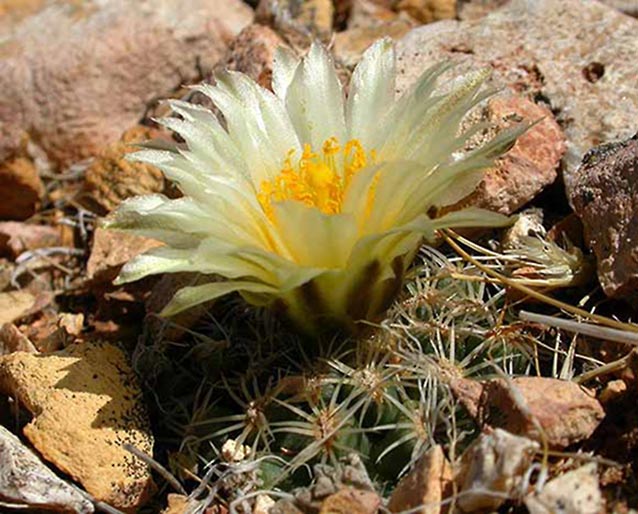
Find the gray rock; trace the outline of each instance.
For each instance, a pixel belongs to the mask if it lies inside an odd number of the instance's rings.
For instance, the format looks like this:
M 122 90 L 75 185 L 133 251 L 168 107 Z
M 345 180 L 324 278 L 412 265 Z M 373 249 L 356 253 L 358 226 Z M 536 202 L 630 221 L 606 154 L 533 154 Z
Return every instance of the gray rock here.
M 510 0 L 459 0 L 459 19 L 469 19 L 481 17 L 486 15 L 490 12 L 506 4 Z M 638 17 L 638 0 L 599 0 L 600 2 L 610 6 L 628 15 Z
M 596 254 L 599 280 L 606 294 L 612 296 L 635 295 L 638 285 L 638 134 L 627 141 L 603 145 L 588 152 L 573 177 L 570 200 L 583 224 L 586 241 Z
M 486 65 L 493 70 L 492 82 L 497 85 L 504 85 L 535 100 L 548 102 L 566 134 L 568 148 L 564 158 L 564 179 L 569 192 L 573 187 L 573 174 L 586 151 L 600 143 L 626 138 L 636 132 L 638 121 L 638 89 L 636 85 L 638 62 L 635 57 L 638 46 L 638 21 L 594 0 L 514 0 L 483 18 L 462 21 L 443 21 L 412 30 L 398 43 L 399 89 L 404 90 L 429 66 L 442 60 L 459 63 L 454 73 Z
M 59 478 L 43 464 L 41 460 L 19 440 L 16 436 L 0 425 L 0 506 L 11 506 L 16 508 L 37 507 L 59 512 L 72 512 L 82 514 L 94 513 L 93 505 L 73 487 Z

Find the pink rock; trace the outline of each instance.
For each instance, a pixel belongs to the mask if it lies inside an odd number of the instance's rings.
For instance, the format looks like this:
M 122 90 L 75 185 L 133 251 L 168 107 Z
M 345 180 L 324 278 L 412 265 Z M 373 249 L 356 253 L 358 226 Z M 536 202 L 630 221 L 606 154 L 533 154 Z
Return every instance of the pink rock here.
M 79 5 L 51 6 L 23 19 L 3 45 L 3 57 L 0 62 L 0 160 L 4 160 L 16 150 L 25 134 L 41 146 L 54 163 L 65 165 L 93 155 L 141 118 L 149 102 L 160 95 L 166 95 L 185 82 L 195 80 L 210 69 L 226 50 L 227 44 L 252 18 L 252 10 L 240 0 L 146 0 L 142 1 L 112 0 L 108 2 L 84 2 Z
M 458 63 L 451 74 L 481 67 L 492 69 L 492 84 L 498 87 L 505 86 L 533 100 L 549 104 L 567 138 L 567 151 L 563 159 L 565 184 L 568 191 L 572 186 L 573 174 L 587 150 L 603 142 L 628 138 L 635 132 L 635 121 L 638 117 L 638 90 L 635 85 L 638 68 L 635 51 L 638 46 L 638 21 L 613 8 L 596 1 L 568 0 L 509 1 L 500 9 L 483 18 L 461 21 L 444 21 L 414 29 L 398 43 L 399 90 L 403 91 L 429 66 L 442 61 Z
M 281 46 L 287 46 L 281 37 L 274 31 L 265 25 L 253 24 L 244 29 L 231 44 L 226 54 L 215 67 L 216 70 L 230 70 L 239 71 L 246 74 L 266 89 L 271 87 L 272 67 L 276 49 Z
M 94 233 L 92 250 L 87 265 L 87 278 L 95 283 L 109 283 L 116 277 L 123 265 L 136 256 L 141 254 L 150 249 L 162 245 L 158 241 L 122 232 L 97 228 Z
M 574 382 L 542 377 L 517 377 L 508 382 L 502 379 L 497 379 L 479 382 L 468 379 L 455 379 L 450 385 L 454 394 L 470 413 L 481 425 L 501 428 L 515 434 L 539 441 L 545 436 L 549 445 L 555 448 L 563 448 L 588 438 L 598 426 L 605 415 L 602 405 L 591 394 Z
M 543 189 L 554 182 L 557 176 L 557 169 L 565 149 L 565 139 L 562 131 L 549 110 L 519 95 L 496 96 L 488 104 L 484 117 L 491 123 L 502 129 L 513 124 L 513 121 L 532 123 L 542 120 L 519 137 L 514 147 L 496 162 L 495 166 L 486 171 L 484 178 L 473 194 L 461 201 L 463 205 L 472 205 L 507 214 L 511 214 L 529 202 Z
M 34 250 L 40 248 L 58 246 L 62 245 L 62 239 L 60 230 L 56 227 L 30 224 L 17 222 L 0 222 L 0 255 L 5 255 L 14 258 L 26 251 Z

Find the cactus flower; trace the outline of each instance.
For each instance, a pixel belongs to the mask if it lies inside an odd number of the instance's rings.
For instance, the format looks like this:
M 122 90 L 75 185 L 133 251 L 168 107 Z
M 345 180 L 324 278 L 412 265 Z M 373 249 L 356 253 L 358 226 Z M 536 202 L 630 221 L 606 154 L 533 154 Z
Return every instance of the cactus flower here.
M 319 44 L 313 44 L 303 60 L 280 48 L 273 66 L 272 93 L 239 72 L 224 72 L 216 76 L 216 85 L 200 85 L 195 89 L 210 98 L 224 118 L 203 107 L 182 101 L 169 101 L 174 115 L 158 121 L 181 137 L 184 143 L 152 145 L 132 155 L 133 159 L 156 166 L 181 189 L 183 197 L 174 200 L 161 195 L 140 196 L 125 201 L 105 222 L 105 226 L 150 237 L 166 243 L 128 262 L 117 279 L 120 284 L 158 273 L 195 272 L 211 278 L 209 282 L 179 290 L 162 314 L 169 315 L 236 291 L 252 305 L 279 307 L 302 327 L 312 332 L 334 322 L 350 328 L 357 320 L 374 319 L 383 313 L 400 290 L 405 272 L 422 240 L 431 241 L 442 227 L 502 226 L 508 218 L 472 207 L 438 216 L 443 207 L 456 203 L 474 189 L 484 169 L 510 147 L 522 128 L 504 131 L 477 149 L 463 151 L 477 127 L 461 131 L 461 122 L 469 110 L 489 95 L 481 89 L 487 74 L 483 69 L 455 79 L 439 93 L 437 83 L 447 66 L 438 64 L 425 72 L 410 90 L 399 96 L 395 93 L 395 54 L 393 44 L 387 38 L 371 45 L 354 71 L 346 98 L 328 52 Z

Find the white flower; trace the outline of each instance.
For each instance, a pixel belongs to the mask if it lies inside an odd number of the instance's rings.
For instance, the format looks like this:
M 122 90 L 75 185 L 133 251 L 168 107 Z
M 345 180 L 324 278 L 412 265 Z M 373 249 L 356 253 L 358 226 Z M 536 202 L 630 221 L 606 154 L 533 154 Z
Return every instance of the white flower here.
M 128 262 L 117 279 L 122 284 L 154 273 L 195 272 L 210 276 L 211 282 L 179 290 L 163 313 L 169 315 L 237 290 L 250 304 L 280 306 L 298 323 L 310 331 L 332 321 L 351 325 L 355 320 L 375 318 L 386 309 L 399 290 L 406 269 L 423 238 L 433 240 L 436 230 L 447 227 L 493 226 L 507 223 L 507 217 L 476 209 L 466 209 L 435 218 L 438 208 L 453 204 L 471 192 L 492 160 L 510 147 L 521 128 L 503 132 L 482 147 L 465 154 L 461 151 L 475 130 L 459 133 L 459 124 L 468 111 L 489 95 L 480 91 L 487 72 L 478 70 L 454 82 L 446 94 L 436 92 L 436 80 L 449 66 L 437 65 L 426 71 L 408 93 L 395 97 L 395 52 L 390 40 L 380 40 L 367 50 L 353 74 L 347 100 L 326 49 L 315 43 L 303 61 L 280 49 L 273 68 L 273 94 L 240 73 L 226 72 L 216 76 L 216 86 L 202 85 L 196 89 L 211 99 L 223 115 L 224 123 L 206 108 L 180 101 L 169 102 L 176 115 L 159 121 L 180 136 L 186 143 L 140 151 L 133 158 L 159 167 L 181 190 L 185 197 L 173 200 L 160 195 L 139 196 L 123 203 L 105 225 L 158 239 L 166 244 Z

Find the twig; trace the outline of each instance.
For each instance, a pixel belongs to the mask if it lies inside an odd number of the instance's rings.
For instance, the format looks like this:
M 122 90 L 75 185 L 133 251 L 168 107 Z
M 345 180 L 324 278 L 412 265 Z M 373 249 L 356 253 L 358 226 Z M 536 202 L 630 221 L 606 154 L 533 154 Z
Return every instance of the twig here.
M 638 332 L 638 326 L 634 324 L 625 323 L 603 316 L 591 313 L 569 304 L 548 296 L 508 278 L 480 262 L 460 247 L 454 239 L 461 240 L 460 236 L 450 229 L 446 229 L 441 232 L 444 239 L 456 252 L 483 272 L 493 277 L 497 278 L 504 284 L 520 291 L 535 299 L 571 313 L 597 322 L 603 325 L 623 331 Z
M 530 312 L 521 310 L 518 316 L 523 320 L 538 323 L 576 333 L 616 342 L 629 344 L 638 345 L 638 333 L 595 325 L 590 323 L 580 322 Z
M 162 465 L 151 457 L 129 443 L 124 443 L 123 448 L 143 461 L 165 479 L 176 491 L 185 496 L 188 495 L 186 491 L 176 478 Z

